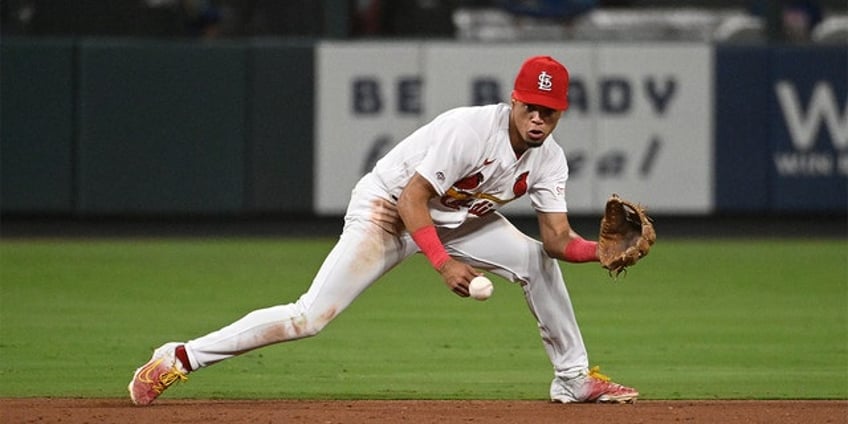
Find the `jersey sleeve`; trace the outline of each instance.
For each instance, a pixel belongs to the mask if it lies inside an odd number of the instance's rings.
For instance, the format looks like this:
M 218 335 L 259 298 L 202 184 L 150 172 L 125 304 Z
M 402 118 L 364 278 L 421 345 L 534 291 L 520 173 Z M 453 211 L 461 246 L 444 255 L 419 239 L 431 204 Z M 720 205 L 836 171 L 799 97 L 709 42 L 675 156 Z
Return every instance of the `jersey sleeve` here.
M 568 210 L 565 195 L 565 189 L 568 176 L 568 168 L 566 159 L 561 149 L 557 146 L 555 152 L 551 152 L 540 168 L 543 170 L 539 178 L 529 191 L 532 206 L 536 211 L 543 212 L 567 212 Z
M 435 120 L 428 125 L 427 131 L 422 132 L 421 136 L 426 137 L 430 145 L 421 163 L 416 167 L 415 171 L 424 178 L 429 181 L 440 197 L 471 168 L 479 161 L 483 151 L 482 137 L 468 125 L 453 117 L 445 117 Z

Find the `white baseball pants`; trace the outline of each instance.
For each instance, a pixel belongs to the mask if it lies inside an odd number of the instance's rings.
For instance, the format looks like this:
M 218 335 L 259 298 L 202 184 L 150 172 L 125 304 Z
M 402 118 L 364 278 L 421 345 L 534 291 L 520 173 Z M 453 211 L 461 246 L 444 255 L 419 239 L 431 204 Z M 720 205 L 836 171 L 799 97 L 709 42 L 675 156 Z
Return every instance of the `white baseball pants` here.
M 395 208 L 365 177 L 355 188 L 346 214 L 343 232 L 335 246 L 326 258 L 306 293 L 293 303 L 256 310 L 226 327 L 190 341 L 185 346 L 193 369 L 198 369 L 264 346 L 316 335 L 376 280 L 406 258 L 419 251 L 417 246 L 403 227 Z M 485 270 L 521 285 L 528 305 L 537 322 L 544 346 L 558 377 L 571 378 L 588 368 L 588 358 L 558 261 L 547 256 L 539 242 L 523 234 L 504 217 L 496 212 L 471 220 L 454 229 L 439 228 L 438 233 L 449 254 L 477 268 Z

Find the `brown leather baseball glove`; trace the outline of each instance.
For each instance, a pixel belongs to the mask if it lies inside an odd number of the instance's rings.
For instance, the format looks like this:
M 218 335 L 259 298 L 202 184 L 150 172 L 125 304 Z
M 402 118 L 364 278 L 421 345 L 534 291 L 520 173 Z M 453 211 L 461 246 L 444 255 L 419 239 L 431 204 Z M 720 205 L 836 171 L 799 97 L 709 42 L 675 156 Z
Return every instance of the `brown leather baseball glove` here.
M 612 194 L 607 201 L 604 215 L 601 221 L 600 232 L 598 241 L 599 257 L 602 267 L 608 270 L 611 276 L 617 277 L 629 267 L 634 265 L 642 258 L 648 254 L 656 239 L 656 234 L 651 220 L 646 214 L 645 208 L 640 205 L 622 199 L 616 194 Z

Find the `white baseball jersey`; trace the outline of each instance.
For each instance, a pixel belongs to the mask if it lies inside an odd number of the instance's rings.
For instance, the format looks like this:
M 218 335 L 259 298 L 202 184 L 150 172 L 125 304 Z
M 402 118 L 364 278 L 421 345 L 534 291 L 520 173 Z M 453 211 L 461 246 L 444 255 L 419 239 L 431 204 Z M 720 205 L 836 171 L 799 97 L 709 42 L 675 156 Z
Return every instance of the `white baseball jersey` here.
M 435 188 L 440 197 L 430 201 L 430 212 L 436 226 L 454 228 L 470 217 L 482 216 L 527 193 L 535 210 L 546 212 L 566 212 L 565 185 L 568 173 L 566 158 L 561 148 L 550 135 L 541 147 L 528 149 L 520 158 L 516 157 L 509 140 L 508 127 L 510 108 L 505 103 L 485 106 L 456 108 L 445 112 L 404 139 L 376 164 L 373 172 L 389 197 L 396 199 L 413 174 L 417 172 Z

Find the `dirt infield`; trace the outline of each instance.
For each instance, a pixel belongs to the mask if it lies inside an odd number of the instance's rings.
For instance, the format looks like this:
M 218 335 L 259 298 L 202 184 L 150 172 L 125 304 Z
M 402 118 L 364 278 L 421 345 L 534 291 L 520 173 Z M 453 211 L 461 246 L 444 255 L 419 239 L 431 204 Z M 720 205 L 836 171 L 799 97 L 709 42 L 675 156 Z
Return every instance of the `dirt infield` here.
M 161 400 L 149 407 L 134 407 L 125 399 L 60 399 L 33 398 L 29 399 L 0 399 L 0 422 L 7 423 L 224 423 L 380 423 L 483 423 L 487 424 L 510 423 L 752 423 L 774 424 L 791 423 L 848 423 L 848 401 L 641 401 L 631 405 L 554 404 L 543 401 L 438 401 L 394 400 L 308 401 L 302 400 L 258 401 L 207 401 Z

